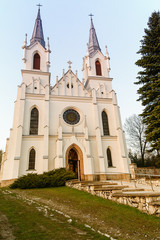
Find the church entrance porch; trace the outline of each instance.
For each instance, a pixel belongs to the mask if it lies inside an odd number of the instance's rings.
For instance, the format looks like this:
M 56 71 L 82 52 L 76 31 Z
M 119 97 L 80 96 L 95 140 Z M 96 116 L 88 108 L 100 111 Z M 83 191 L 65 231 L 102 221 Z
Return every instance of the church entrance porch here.
M 66 168 L 72 172 L 74 172 L 76 175 L 77 179 L 82 180 L 84 179 L 83 161 L 83 155 L 81 149 L 76 145 L 74 144 L 70 146 L 66 152 Z

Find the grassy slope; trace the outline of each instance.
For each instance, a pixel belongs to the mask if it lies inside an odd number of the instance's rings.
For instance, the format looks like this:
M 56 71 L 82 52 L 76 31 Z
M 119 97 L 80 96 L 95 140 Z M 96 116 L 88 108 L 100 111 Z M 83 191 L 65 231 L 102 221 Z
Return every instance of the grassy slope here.
M 93 240 L 98 239 L 103 240 L 107 238 L 87 228 L 83 225 L 73 220 L 72 223 L 69 223 L 66 218 L 62 215 L 52 211 L 47 211 L 47 215 L 42 211 L 37 210 L 43 206 L 35 203 L 31 203 L 27 204 L 27 201 L 23 199 L 17 198 L 17 194 L 13 193 L 14 194 L 4 194 L 0 190 L 0 215 L 1 212 L 7 216 L 9 223 L 12 227 L 12 231 L 17 240 L 50 240 L 54 239 L 58 240 L 79 239 L 83 240 L 87 239 L 91 239 Z M 0 235 L 0 239 L 5 239 L 1 234 Z M 3 226 L 0 226 L 0 229 L 3 229 Z
M 147 239 L 157 239 L 160 235 L 160 219 L 156 217 L 147 215 L 141 212 L 136 209 L 109 201 L 101 198 L 90 195 L 90 194 L 73 189 L 65 187 L 59 188 L 40 189 L 28 190 L 12 190 L 12 192 L 20 194 L 31 198 L 38 197 L 39 199 L 38 201 L 44 204 L 54 208 L 60 210 L 69 215 L 74 219 L 74 223 L 79 224 L 79 228 L 82 229 L 83 224 L 88 224 L 95 229 L 109 234 L 114 237 L 118 239 L 132 239 L 132 240 L 136 239 L 140 240 Z M 84 236 L 80 236 L 83 238 L 75 238 L 74 231 L 72 233 L 72 228 L 70 228 L 71 224 L 66 223 L 65 228 L 69 235 L 65 234 L 60 238 L 37 238 L 40 239 L 101 239 L 100 237 L 94 236 L 95 238 Z M 29 210 L 34 206 L 25 206 L 26 209 L 25 212 L 30 212 L 30 216 L 35 215 L 36 219 L 31 223 L 32 218 L 28 218 L 27 223 L 31 224 L 29 228 L 31 232 L 32 227 L 36 229 L 38 226 L 34 226 L 33 222 L 36 222 L 38 218 L 40 218 L 39 214 L 35 210 L 33 215 L 33 209 Z M 20 201 L 15 203 L 13 202 L 1 210 L 6 214 L 6 210 L 10 208 L 9 212 L 16 211 L 12 209 L 17 207 L 16 213 L 19 213 L 19 204 L 23 210 L 25 204 Z M 51 228 L 53 224 L 47 218 L 40 222 L 44 221 L 47 227 L 47 230 Z M 62 234 L 61 230 L 64 226 L 59 226 L 54 230 L 56 234 Z M 40 235 L 47 231 L 40 227 Z M 0 204 L 0 212 L 2 206 Z M 67 236 L 73 236 L 73 238 Z M 30 239 L 35 239 L 33 238 L 27 238 Z M 38 215 L 36 218 L 36 213 Z M 47 234 L 51 234 L 50 232 Z

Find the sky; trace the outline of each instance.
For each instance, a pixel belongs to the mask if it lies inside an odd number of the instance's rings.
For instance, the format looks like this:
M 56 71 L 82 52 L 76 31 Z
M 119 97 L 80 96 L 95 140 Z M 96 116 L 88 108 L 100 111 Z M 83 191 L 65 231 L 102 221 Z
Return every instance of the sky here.
M 5 144 L 6 140 L 9 136 L 9 131 L 13 123 L 14 103 L 17 93 L 17 86 L 22 83 L 21 69 L 23 69 L 22 54 L 22 46 L 24 41 L 25 33 L 28 33 L 28 44 L 31 38 L 38 9 L 37 4 L 41 3 L 41 16 L 45 41 L 48 36 L 50 40 L 51 56 L 51 85 L 54 85 L 56 81 L 56 76 L 61 77 L 63 68 L 66 72 L 68 68 L 67 62 L 71 59 L 73 72 L 78 71 L 78 78 L 82 81 L 82 59 L 86 54 L 86 45 L 89 39 L 90 17 L 88 16 L 91 12 L 94 15 L 93 20 L 101 50 L 105 55 L 105 47 L 107 44 L 110 57 L 110 62 L 111 70 L 110 75 L 113 79 L 113 89 L 116 91 L 121 114 L 122 122 L 124 125 L 125 119 L 134 114 L 138 114 L 142 112 L 141 103 L 136 101 L 138 98 L 137 91 L 138 87 L 134 83 L 136 80 L 137 74 L 140 69 L 134 64 L 140 57 L 137 53 L 140 47 L 140 41 L 144 35 L 144 30 L 147 26 L 147 22 L 153 11 L 159 11 L 159 0 L 66 0 L 16 0 L 12 1 L 6 0 L 0 0 L 0 94 L 0 105 L 1 109 L 0 126 L 0 149 L 5 150 Z

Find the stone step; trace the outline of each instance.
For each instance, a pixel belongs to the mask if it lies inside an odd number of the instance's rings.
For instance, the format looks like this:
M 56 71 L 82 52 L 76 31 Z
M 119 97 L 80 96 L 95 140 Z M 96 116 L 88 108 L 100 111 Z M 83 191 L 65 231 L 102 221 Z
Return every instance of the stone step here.
M 137 192 L 139 191 L 135 192 L 128 192 L 116 193 L 112 195 L 115 197 L 160 197 L 160 192 L 145 191 L 139 192 L 141 191 Z
M 107 182 L 103 183 L 91 183 L 87 185 L 92 186 L 98 186 L 96 187 L 103 186 L 115 185 L 119 185 L 116 183 Z
M 98 182 L 86 183 L 81 182 L 80 185 L 83 187 L 90 187 L 88 188 L 93 187 L 95 187 L 93 186 L 99 187 L 113 185 L 119 185 L 117 183 L 105 182 L 106 183 L 102 182 Z
M 110 191 L 117 190 L 121 190 L 128 187 L 129 186 L 117 186 L 111 185 L 113 186 L 110 186 L 106 187 L 108 186 L 99 188 L 94 188 L 94 191 Z
M 131 188 L 126 188 L 128 189 L 123 189 L 122 192 L 137 192 L 142 191 L 140 192 L 145 191 L 145 189 Z
M 111 183 L 107 184 L 100 184 L 96 185 L 98 184 L 92 184 L 94 185 L 90 184 L 89 183 L 88 188 L 92 190 L 97 189 L 99 189 L 107 187 L 118 186 L 118 184 L 114 184 Z

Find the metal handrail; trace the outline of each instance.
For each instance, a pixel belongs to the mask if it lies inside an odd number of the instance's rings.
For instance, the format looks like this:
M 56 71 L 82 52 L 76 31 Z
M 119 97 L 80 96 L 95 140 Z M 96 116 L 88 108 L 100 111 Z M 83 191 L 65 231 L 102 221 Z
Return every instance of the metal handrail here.
M 143 174 L 139 173 L 135 173 L 135 177 L 138 176 L 144 176 L 149 178 L 150 184 L 152 191 L 154 191 L 152 180 L 153 177 L 159 177 L 160 179 L 160 175 L 156 174 L 145 174 L 141 173 Z M 121 185 L 123 185 L 122 179 L 123 181 L 122 176 L 124 174 L 126 174 L 130 176 L 130 181 L 133 180 L 134 180 L 134 184 L 136 189 L 137 187 L 137 183 L 139 179 L 132 179 L 131 174 L 132 173 L 120 172 L 111 172 L 107 174 L 116 174 L 121 175 Z

